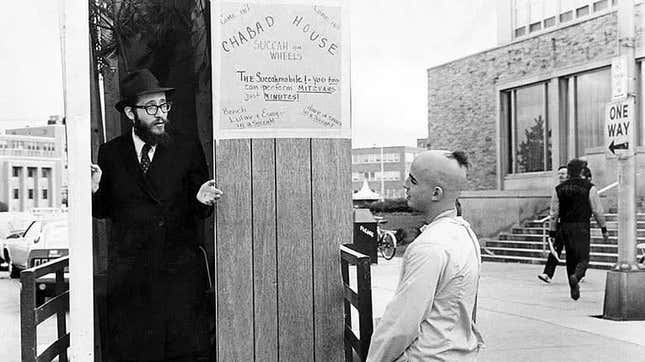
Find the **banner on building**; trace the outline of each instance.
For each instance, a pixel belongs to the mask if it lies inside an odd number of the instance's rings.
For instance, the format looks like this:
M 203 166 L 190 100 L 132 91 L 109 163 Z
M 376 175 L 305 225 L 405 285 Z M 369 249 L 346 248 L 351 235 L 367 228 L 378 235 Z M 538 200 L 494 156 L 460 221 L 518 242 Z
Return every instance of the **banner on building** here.
M 212 53 L 214 138 L 219 139 L 256 138 L 351 138 L 349 103 L 349 42 L 347 6 L 340 1 L 327 1 L 307 2 L 286 0 L 278 3 L 265 1 L 253 3 L 237 1 L 212 2 Z

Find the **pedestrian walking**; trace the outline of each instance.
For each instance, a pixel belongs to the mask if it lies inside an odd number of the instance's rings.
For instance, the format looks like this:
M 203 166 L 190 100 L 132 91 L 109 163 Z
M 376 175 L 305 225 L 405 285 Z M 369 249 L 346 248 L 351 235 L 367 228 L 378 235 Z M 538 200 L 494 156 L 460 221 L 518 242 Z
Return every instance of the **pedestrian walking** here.
M 590 245 L 590 219 L 592 214 L 600 226 L 604 242 L 608 241 L 608 234 L 603 210 L 596 187 L 588 180 L 581 177 L 582 169 L 587 166 L 585 161 L 578 159 L 572 159 L 567 166 L 568 179 L 556 187 L 551 202 L 551 228 L 548 235 L 552 239 L 556 238 L 557 222 L 559 217 L 561 233 L 566 253 L 566 263 L 571 299 L 578 300 L 580 296 L 579 282 L 584 276 L 589 263 Z
M 389 303 L 373 334 L 367 361 L 428 361 L 437 360 L 474 361 L 483 342 L 475 327 L 474 316 L 481 260 L 477 238 L 467 222 L 457 215 L 455 200 L 466 185 L 467 157 L 461 152 L 427 151 L 418 155 L 412 163 L 409 175 L 404 184 L 407 194 L 407 202 L 410 207 L 423 212 L 427 224 L 422 227 L 422 232 L 408 247 L 404 253 L 399 281 L 394 297 Z
M 557 222 L 555 236 L 551 242 L 550 237 L 548 241 L 550 251 L 542 273 L 538 275 L 538 278 L 546 283 L 550 283 L 555 273 L 556 267 L 560 260 L 560 255 L 564 245 L 562 238 L 558 220 Z M 567 166 L 562 165 L 557 169 L 559 185 L 560 184 L 567 180 Z
M 168 116 L 172 103 L 168 97 L 174 89 L 162 87 L 151 72 L 145 69 L 130 73 L 120 82 L 123 99 L 114 106 L 132 122 L 132 131 L 101 145 L 98 154 L 98 165 L 92 165 L 93 216 L 110 219 L 113 224 L 108 245 L 107 294 L 107 320 L 105 361 L 201 361 L 207 359 L 209 344 L 206 291 L 208 287 L 198 236 L 198 218 L 204 218 L 212 213 L 214 203 L 222 194 L 210 180 L 203 150 L 197 139 L 188 138 L 170 130 Z

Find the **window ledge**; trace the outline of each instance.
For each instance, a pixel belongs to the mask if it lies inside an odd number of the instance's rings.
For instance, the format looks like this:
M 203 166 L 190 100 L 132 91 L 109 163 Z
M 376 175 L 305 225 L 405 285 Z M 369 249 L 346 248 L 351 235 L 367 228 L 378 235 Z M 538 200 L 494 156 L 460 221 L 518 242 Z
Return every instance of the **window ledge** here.
M 519 173 L 509 174 L 505 175 L 505 179 L 511 180 L 526 179 L 532 179 L 538 177 L 550 177 L 554 175 L 554 171 L 550 170 L 548 171 L 531 172 L 523 173 Z

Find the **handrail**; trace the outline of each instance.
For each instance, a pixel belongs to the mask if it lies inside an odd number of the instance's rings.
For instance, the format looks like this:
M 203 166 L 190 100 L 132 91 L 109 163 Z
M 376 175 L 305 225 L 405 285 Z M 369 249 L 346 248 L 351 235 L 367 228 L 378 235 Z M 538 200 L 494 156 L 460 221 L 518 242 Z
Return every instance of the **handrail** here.
M 619 185 L 617 181 L 613 183 L 608 185 L 603 188 L 599 190 L 598 189 L 598 194 L 601 195 L 613 188 Z
M 68 362 L 67 350 L 70 344 L 70 335 L 66 327 L 66 315 L 69 310 L 69 292 L 66 288 L 65 277 L 65 268 L 69 266 L 69 257 L 65 256 L 35 267 L 30 268 L 21 272 L 20 314 L 21 318 L 21 358 L 23 362 L 50 361 L 58 356 L 60 362 Z M 40 323 L 53 315 L 57 316 L 57 340 L 50 344 L 39 356 L 37 346 L 37 328 Z M 37 279 L 42 276 L 55 272 L 55 290 L 56 296 L 40 306 L 37 305 L 36 290 Z
M 371 261 L 369 256 L 362 254 L 352 249 L 348 245 L 340 245 L 341 268 L 341 272 L 344 290 L 344 312 L 345 324 L 344 333 L 345 361 L 348 362 L 354 361 L 354 351 L 362 362 L 366 360 L 370 342 L 373 331 L 373 322 L 370 265 Z M 349 265 L 355 265 L 357 276 L 357 291 L 352 290 L 350 286 L 349 271 Z M 351 306 L 354 306 L 358 312 L 359 336 L 357 337 L 352 329 L 352 323 Z

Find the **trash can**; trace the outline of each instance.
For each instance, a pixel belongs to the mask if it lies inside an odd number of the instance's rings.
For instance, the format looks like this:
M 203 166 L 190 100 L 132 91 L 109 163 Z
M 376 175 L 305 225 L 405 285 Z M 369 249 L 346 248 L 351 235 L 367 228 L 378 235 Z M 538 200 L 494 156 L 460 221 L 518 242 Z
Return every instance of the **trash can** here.
M 354 250 L 355 250 L 370 257 L 371 263 L 378 263 L 377 252 L 377 223 L 369 209 L 354 209 L 354 219 L 353 242 Z

